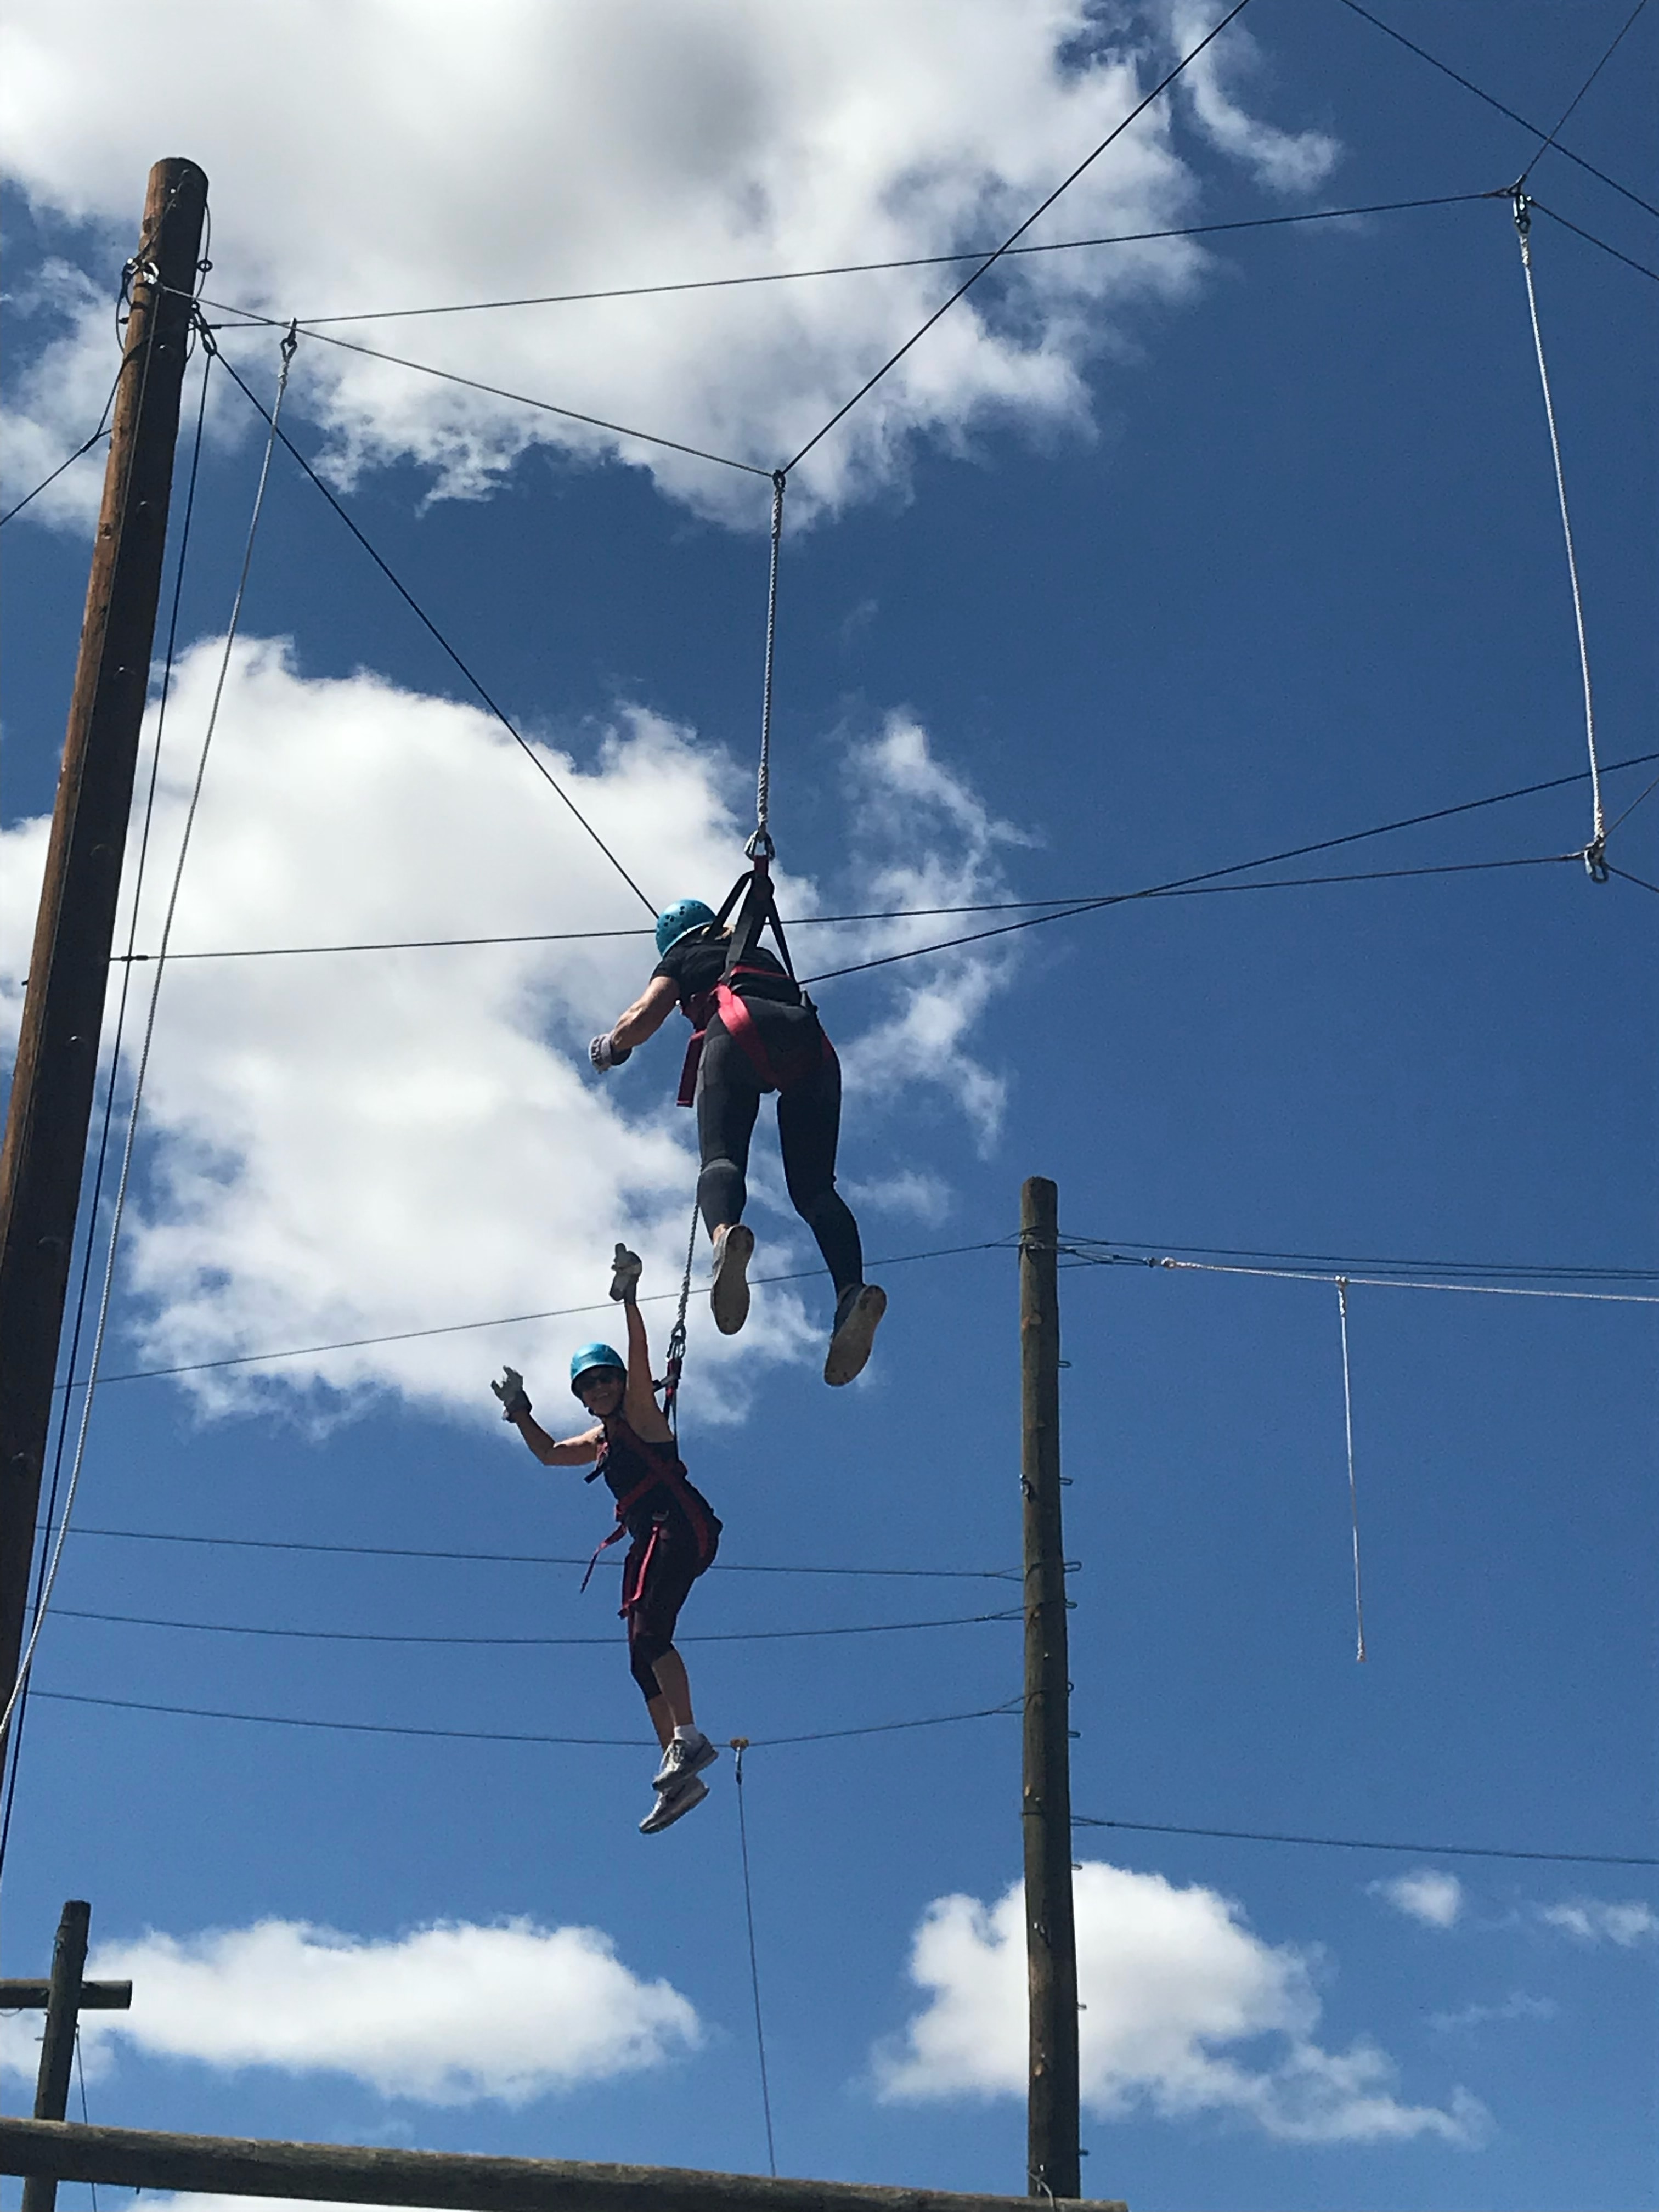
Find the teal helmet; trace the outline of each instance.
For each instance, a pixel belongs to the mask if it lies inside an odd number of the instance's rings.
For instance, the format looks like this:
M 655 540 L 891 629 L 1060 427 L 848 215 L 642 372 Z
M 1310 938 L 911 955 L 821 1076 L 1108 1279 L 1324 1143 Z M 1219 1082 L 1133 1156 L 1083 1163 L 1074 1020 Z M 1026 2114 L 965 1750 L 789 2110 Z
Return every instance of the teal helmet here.
M 579 1382 L 583 1376 L 596 1370 L 612 1370 L 626 1376 L 626 1361 L 616 1349 L 607 1344 L 595 1341 L 583 1347 L 573 1356 L 570 1364 L 570 1379 L 573 1394 L 580 1396 Z
M 688 898 L 676 902 L 661 913 L 657 921 L 655 933 L 657 948 L 659 958 L 665 956 L 677 941 L 693 930 L 714 924 L 717 918 L 712 909 L 701 900 Z

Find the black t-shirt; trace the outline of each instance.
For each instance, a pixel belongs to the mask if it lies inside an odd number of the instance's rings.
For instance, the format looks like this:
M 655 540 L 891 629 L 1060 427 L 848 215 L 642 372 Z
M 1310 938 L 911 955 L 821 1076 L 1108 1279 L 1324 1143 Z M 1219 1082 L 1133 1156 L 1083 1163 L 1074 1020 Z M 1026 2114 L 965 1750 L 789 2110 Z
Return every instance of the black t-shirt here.
M 676 986 L 682 1011 L 690 1013 L 691 1000 L 713 990 L 724 974 L 729 947 L 727 936 L 705 926 L 689 933 L 671 947 L 653 971 L 653 977 L 665 976 Z M 759 975 L 746 973 L 733 985 L 742 997 L 772 1000 L 793 1006 L 800 1003 L 800 992 L 773 954 L 757 946 L 744 963 L 745 968 L 763 970 Z

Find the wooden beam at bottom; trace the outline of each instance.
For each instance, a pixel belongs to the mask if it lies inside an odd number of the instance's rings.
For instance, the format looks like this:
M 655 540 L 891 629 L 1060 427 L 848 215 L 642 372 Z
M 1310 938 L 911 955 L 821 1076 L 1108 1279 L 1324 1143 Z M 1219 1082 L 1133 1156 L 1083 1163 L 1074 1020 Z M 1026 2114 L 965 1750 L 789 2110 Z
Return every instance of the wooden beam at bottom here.
M 284 2197 L 468 2212 L 1010 2212 L 1026 2197 L 582 2162 L 501 2158 L 373 2147 L 199 2136 L 8 2118 L 0 2119 L 0 2172 L 143 2189 Z M 1122 2204 L 1061 2199 L 1085 2212 L 1127 2212 Z

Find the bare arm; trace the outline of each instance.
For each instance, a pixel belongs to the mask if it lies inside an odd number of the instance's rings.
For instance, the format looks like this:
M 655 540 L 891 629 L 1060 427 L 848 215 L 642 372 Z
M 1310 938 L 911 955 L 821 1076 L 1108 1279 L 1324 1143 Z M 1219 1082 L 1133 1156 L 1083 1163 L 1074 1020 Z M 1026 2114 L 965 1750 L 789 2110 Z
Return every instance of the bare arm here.
M 628 1050 L 648 1040 L 658 1030 L 678 1002 L 677 986 L 666 976 L 653 976 L 643 994 L 620 1017 L 610 1035 L 614 1050 Z
M 628 1422 L 643 1441 L 659 1443 L 671 1442 L 673 1433 L 657 1401 L 652 1381 L 650 1352 L 645 1325 L 632 1298 L 625 1305 L 629 1354 L 623 1410 Z
M 562 1442 L 556 1441 L 527 1411 L 515 1417 L 508 1415 L 533 1455 L 544 1465 L 574 1467 L 590 1465 L 596 1457 L 604 1433 L 602 1425 L 596 1425 L 580 1437 Z

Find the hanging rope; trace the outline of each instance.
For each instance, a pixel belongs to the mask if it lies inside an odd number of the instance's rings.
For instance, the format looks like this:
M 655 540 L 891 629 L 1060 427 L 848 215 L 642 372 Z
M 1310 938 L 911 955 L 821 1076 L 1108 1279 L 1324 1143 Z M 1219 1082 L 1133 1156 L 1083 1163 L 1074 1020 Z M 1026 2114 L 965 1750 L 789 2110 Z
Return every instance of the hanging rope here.
M 1364 1663 L 1366 1659 L 1361 1579 L 1360 1550 L 1354 1453 L 1348 1339 L 1347 1278 L 1337 1278 L 1342 1364 L 1346 1436 L 1352 1522 L 1358 1662 Z
M 775 2179 L 777 2172 L 767 2060 L 758 1977 L 750 1863 L 744 1796 L 744 1757 L 750 1740 L 738 1736 L 729 1741 L 735 1761 L 734 1771 L 750 1966 L 761 2089 L 768 2151 L 769 2173 Z
M 222 659 L 185 821 L 164 918 L 129 1115 L 83 1402 L 63 1512 L 27 1646 L 0 1718 L 0 1735 L 7 1729 L 27 1679 L 54 1589 L 81 1477 L 106 1331 L 115 1269 L 143 1091 L 155 1028 L 161 979 L 208 759 L 230 666 L 277 434 L 277 425 L 298 337 L 292 325 L 282 341 L 279 379 Z
M 686 1322 L 695 1261 L 700 1210 L 694 1196 L 684 1267 L 679 1292 L 677 1316 L 668 1340 L 664 1390 L 663 1408 L 672 1434 L 678 1436 L 677 1402 L 687 1343 Z
M 1582 855 L 1592 880 L 1606 883 L 1608 872 L 1605 856 L 1606 827 L 1595 744 L 1592 690 L 1581 589 L 1569 512 L 1558 431 L 1540 324 L 1529 246 L 1530 200 L 1518 185 L 1514 193 L 1514 211 L 1536 357 L 1549 434 L 1578 642 L 1592 798 L 1592 836 Z
M 757 794 L 757 828 L 745 849 L 750 860 L 769 861 L 775 854 L 769 828 L 769 763 L 780 556 L 787 475 L 783 469 L 774 471 L 760 754 Z

